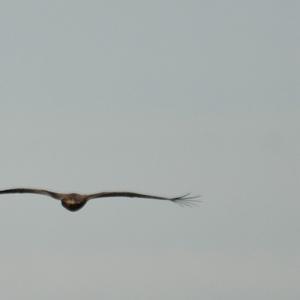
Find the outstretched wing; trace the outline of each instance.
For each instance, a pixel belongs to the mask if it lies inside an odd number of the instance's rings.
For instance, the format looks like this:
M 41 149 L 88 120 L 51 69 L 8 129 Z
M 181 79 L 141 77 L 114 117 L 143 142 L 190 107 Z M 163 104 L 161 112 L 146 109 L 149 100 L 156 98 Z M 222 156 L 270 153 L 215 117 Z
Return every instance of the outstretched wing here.
M 87 200 L 98 198 L 113 197 L 121 197 L 140 198 L 153 199 L 162 200 L 166 200 L 174 202 L 179 204 L 182 205 L 192 206 L 194 204 L 198 201 L 199 201 L 200 196 L 189 196 L 189 194 L 183 195 L 183 196 L 168 198 L 170 197 L 165 197 L 150 195 L 131 192 L 103 192 L 99 193 L 91 194 L 87 196 Z
M 61 200 L 62 196 L 62 194 L 53 192 L 51 191 L 41 189 L 23 188 L 14 188 L 12 189 L 0 190 L 0 194 L 5 194 L 22 193 L 26 193 L 39 194 L 49 196 L 53 198 Z

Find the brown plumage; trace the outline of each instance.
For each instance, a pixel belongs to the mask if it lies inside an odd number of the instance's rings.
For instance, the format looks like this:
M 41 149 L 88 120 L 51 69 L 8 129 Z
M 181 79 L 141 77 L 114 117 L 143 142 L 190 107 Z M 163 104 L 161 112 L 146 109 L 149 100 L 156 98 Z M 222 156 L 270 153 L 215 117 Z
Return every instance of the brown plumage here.
M 92 194 L 63 193 L 58 193 L 42 189 L 24 188 L 14 188 L 12 189 L 0 190 L 0 194 L 26 193 L 39 194 L 49 196 L 53 198 L 61 201 L 62 206 L 71 211 L 76 211 L 82 208 L 89 200 L 97 198 L 114 197 L 131 197 L 142 198 L 173 201 L 172 202 L 184 205 L 191 206 L 198 200 L 199 196 L 189 196 L 189 194 L 177 197 L 170 198 L 166 197 L 156 196 L 131 192 L 103 192 Z

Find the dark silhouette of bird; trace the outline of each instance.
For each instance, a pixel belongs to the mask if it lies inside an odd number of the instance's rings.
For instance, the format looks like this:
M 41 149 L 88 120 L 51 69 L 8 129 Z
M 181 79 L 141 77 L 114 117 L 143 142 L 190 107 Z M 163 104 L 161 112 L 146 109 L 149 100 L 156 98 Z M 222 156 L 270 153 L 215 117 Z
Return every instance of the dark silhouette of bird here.
M 167 197 L 156 196 L 138 193 L 122 191 L 104 192 L 89 194 L 65 193 L 59 193 L 47 190 L 42 189 L 26 188 L 11 188 L 13 189 L 0 190 L 0 194 L 4 194 L 25 193 L 39 194 L 49 196 L 57 200 L 60 200 L 63 207 L 70 211 L 77 211 L 83 207 L 89 200 L 97 198 L 116 197 L 144 198 L 149 199 L 166 200 L 183 205 L 192 206 L 197 201 L 198 201 L 200 196 L 191 196 L 188 194 L 181 196 L 171 198 Z

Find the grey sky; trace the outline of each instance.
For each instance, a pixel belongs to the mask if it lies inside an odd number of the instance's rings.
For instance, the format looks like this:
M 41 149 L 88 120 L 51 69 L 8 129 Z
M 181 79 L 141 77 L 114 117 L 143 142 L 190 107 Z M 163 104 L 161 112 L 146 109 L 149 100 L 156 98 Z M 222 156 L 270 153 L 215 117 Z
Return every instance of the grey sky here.
M 100 299 L 206 299 L 210 300 L 225 299 L 299 299 L 300 254 L 299 187 L 300 172 L 299 37 L 299 2 L 295 1 L 46 1 L 0 1 L 0 8 L 0 133 L 1 137 L 0 162 L 1 189 L 16 186 L 46 187 L 59 191 L 95 192 L 104 190 L 121 189 L 173 196 L 187 192 L 202 194 L 204 202 L 197 208 L 183 209 L 171 204 L 158 201 L 123 199 L 95 200 L 75 214 L 66 211 L 55 201 L 35 195 L 9 195 L 1 197 L 0 222 L 1 249 L 0 292 L 1 299 Z

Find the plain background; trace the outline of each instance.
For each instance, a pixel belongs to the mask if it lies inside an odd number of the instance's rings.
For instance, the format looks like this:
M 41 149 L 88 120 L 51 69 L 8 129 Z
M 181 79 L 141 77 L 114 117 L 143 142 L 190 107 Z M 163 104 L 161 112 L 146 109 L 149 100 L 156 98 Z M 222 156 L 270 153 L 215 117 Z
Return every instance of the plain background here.
M 20 186 L 47 188 L 62 192 L 95 192 L 109 190 L 125 190 L 171 196 L 189 192 L 202 195 L 203 202 L 196 208 L 181 208 L 168 202 L 121 198 L 94 200 L 77 213 L 70 213 L 54 200 L 38 195 L 2 195 L 0 205 L 0 299 L 129 299 L 198 299 L 215 300 L 262 299 L 266 300 L 299 299 L 300 256 L 299 185 L 300 174 L 299 35 L 299 1 L 82 1 L 58 0 L 29 1 L 0 0 L 0 137 L 0 189 Z

